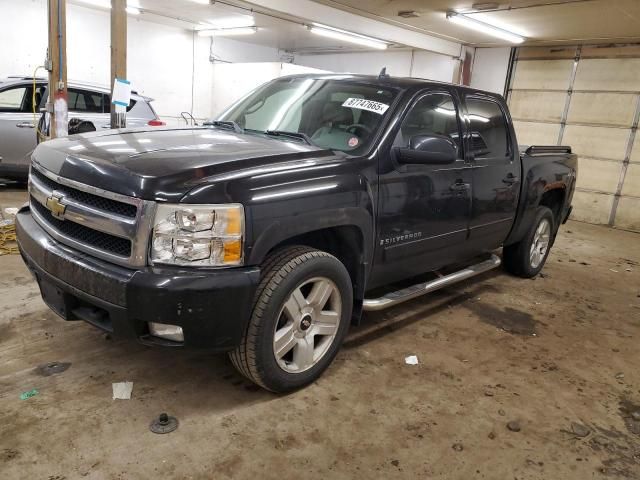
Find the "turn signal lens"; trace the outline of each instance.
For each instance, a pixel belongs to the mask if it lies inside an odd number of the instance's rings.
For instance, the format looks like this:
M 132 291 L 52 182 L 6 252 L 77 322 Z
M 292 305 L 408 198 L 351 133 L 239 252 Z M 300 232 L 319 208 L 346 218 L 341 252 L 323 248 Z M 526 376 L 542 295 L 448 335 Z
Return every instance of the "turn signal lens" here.
M 242 244 L 240 240 L 233 240 L 224 242 L 224 263 L 232 264 L 237 263 L 241 260 L 242 254 Z

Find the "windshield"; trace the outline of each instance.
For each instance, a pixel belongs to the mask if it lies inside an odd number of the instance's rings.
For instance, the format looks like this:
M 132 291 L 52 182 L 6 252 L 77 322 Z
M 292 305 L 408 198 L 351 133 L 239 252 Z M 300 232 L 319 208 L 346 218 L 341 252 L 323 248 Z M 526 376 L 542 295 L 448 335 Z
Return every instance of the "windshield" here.
M 380 127 L 383 117 L 399 92 L 394 89 L 344 81 L 313 78 L 284 78 L 275 80 L 262 86 L 231 107 L 219 117 L 218 121 L 233 122 L 246 131 L 275 134 L 279 133 L 281 138 L 294 139 L 291 135 L 287 137 L 285 132 L 298 134 L 299 139 L 304 140 L 304 134 L 315 145 L 325 148 L 339 150 L 356 154 L 364 151 Z

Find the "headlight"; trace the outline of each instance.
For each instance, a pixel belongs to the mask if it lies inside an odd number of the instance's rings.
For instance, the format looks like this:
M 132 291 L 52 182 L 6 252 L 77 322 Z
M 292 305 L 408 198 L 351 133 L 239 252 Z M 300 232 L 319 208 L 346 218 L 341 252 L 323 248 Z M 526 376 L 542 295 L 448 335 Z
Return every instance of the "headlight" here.
M 233 266 L 242 264 L 242 246 L 244 230 L 244 212 L 241 204 L 214 205 L 161 204 L 157 208 L 154 224 L 151 252 L 151 259 L 154 264 L 164 264 L 198 266 Z

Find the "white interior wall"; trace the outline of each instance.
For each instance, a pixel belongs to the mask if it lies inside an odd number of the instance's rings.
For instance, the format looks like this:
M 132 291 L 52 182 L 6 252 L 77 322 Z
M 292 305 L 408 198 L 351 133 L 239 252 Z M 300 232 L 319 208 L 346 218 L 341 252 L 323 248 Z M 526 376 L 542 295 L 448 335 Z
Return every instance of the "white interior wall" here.
M 425 51 L 408 51 L 361 52 L 329 54 L 295 55 L 294 63 L 306 66 L 334 72 L 377 75 L 383 67 L 387 67 L 387 73 L 393 76 L 412 77 L 417 77 L 440 81 L 451 82 L 453 78 L 453 74 L 458 60 L 452 57 Z
M 176 123 L 183 111 L 192 112 L 196 118 L 211 118 L 213 111 L 212 85 L 213 65 L 209 62 L 210 38 L 200 37 L 187 30 L 145 20 L 141 17 L 128 16 L 128 76 L 134 89 L 155 99 L 153 105 L 160 117 L 169 123 Z M 47 0 L 0 0 L 0 65 L 0 76 L 15 74 L 31 75 L 37 66 L 43 64 L 47 46 Z M 110 12 L 67 4 L 67 46 L 68 78 L 105 85 L 110 82 Z M 229 62 L 279 62 L 278 49 L 222 38 L 214 40 L 212 50 L 216 58 Z M 47 73 L 40 70 L 39 75 L 43 76 Z
M 476 48 L 475 51 L 471 80 L 471 87 L 501 94 L 504 93 L 507 74 L 509 66 L 509 62 L 511 47 L 504 47 L 502 48 Z

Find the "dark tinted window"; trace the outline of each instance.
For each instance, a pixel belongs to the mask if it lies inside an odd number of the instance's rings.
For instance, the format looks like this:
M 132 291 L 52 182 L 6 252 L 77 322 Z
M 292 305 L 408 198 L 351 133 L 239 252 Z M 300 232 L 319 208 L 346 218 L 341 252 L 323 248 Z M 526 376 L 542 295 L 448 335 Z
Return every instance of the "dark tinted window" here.
M 468 120 L 470 125 L 471 139 L 472 144 L 471 149 L 475 157 L 484 158 L 503 158 L 509 155 L 509 146 L 506 120 L 500 107 L 497 103 L 488 100 L 472 98 L 467 98 Z
M 69 111 L 77 112 L 98 113 L 104 113 L 104 94 L 85 90 L 68 88 L 68 107 Z
M 452 97 L 447 94 L 429 94 L 422 98 L 416 103 L 405 117 L 396 141 L 396 146 L 408 147 L 411 137 L 418 135 L 429 135 L 436 134 L 450 137 L 460 148 L 460 138 L 457 117 L 457 110 Z
M 106 113 L 110 113 L 111 111 L 111 99 L 110 95 L 104 95 L 105 99 L 104 102 L 105 108 L 104 112 Z M 132 99 L 131 98 L 129 105 L 126 109 L 128 113 L 133 108 L 136 103 L 136 100 Z

